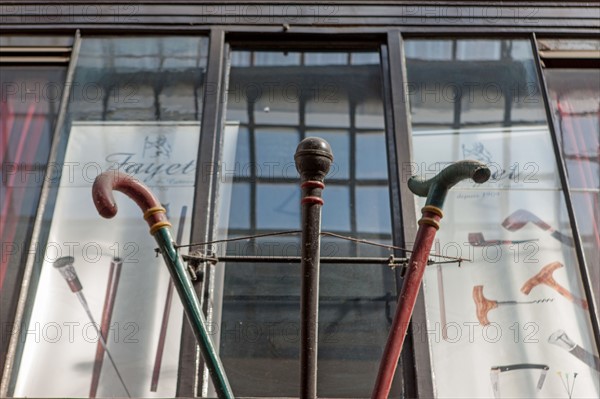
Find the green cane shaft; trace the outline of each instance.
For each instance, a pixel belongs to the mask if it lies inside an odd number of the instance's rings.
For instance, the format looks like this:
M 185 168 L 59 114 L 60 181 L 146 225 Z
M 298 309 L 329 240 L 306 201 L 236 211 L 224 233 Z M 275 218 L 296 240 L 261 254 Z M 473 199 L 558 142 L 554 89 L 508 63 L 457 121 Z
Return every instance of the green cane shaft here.
M 155 231 L 154 236 L 160 248 L 172 278 L 174 285 L 178 292 L 188 319 L 199 345 L 204 360 L 207 366 L 219 398 L 233 399 L 234 395 L 230 386 L 222 365 L 206 328 L 206 321 L 188 274 L 180 257 L 173 246 L 173 240 L 168 226 Z

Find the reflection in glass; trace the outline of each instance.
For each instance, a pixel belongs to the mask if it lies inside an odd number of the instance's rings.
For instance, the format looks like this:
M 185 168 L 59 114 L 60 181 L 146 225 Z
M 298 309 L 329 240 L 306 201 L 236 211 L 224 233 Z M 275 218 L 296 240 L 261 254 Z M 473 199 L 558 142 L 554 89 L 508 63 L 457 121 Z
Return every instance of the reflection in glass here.
M 2 255 L 0 261 L 0 325 L 8 326 L 16 308 L 23 268 L 30 243 L 28 238 L 31 234 L 48 159 L 55 117 L 60 105 L 66 70 L 65 66 L 20 66 L 16 67 L 3 65 L 0 80 L 2 95 L 0 102 L 0 157 L 1 173 L 0 194 L 0 240 L 2 244 Z M 5 329 L 0 340 L 0 356 L 4 359 L 10 338 L 9 329 Z
M 596 397 L 600 389 L 594 370 L 583 368 L 573 356 L 546 348 L 548 337 L 559 328 L 567 328 L 588 351 L 596 352 L 588 310 L 567 297 L 585 298 L 575 254 L 569 221 L 537 78 L 529 40 L 406 40 L 406 59 L 413 133 L 414 163 L 410 172 L 427 178 L 438 172 L 448 163 L 463 159 L 475 159 L 487 163 L 493 172 L 490 181 L 480 186 L 467 182 L 455 186 L 447 197 L 436 250 L 443 255 L 465 257 L 472 260 L 461 267 L 441 265 L 426 271 L 424 284 L 428 323 L 426 336 L 431 346 L 435 389 L 440 397 L 491 397 L 490 369 L 499 364 L 537 363 L 578 371 L 586 377 L 578 387 L 584 396 Z M 520 397 L 540 397 L 535 386 L 524 379 L 513 384 L 511 393 Z M 524 284 L 554 262 L 563 264 L 530 290 Z M 483 301 L 476 288 L 481 286 L 486 300 L 498 302 L 486 312 L 490 325 L 481 325 Z M 560 385 L 549 384 L 542 395 L 559 396 L 565 394 Z M 445 48 L 450 54 L 435 56 L 436 49 Z M 558 285 L 567 291 L 557 292 Z
M 391 242 L 391 229 L 379 55 L 375 52 L 258 52 L 232 51 L 226 118 L 228 122 L 240 122 L 240 136 L 224 136 L 224 148 L 237 144 L 237 157 L 233 163 L 248 162 L 251 167 L 240 166 L 233 179 L 234 185 L 244 184 L 244 188 L 234 188 L 244 199 L 232 199 L 230 208 L 221 196 L 219 215 L 229 215 L 230 224 L 220 231 L 221 238 L 300 229 L 299 180 L 293 158 L 297 145 L 303 137 L 318 136 L 328 140 L 334 152 L 334 165 L 325 181 L 322 230 L 386 242 Z M 216 308 L 214 322 L 219 323 L 221 356 L 228 372 L 235 376 L 230 383 L 238 396 L 297 396 L 299 391 L 299 324 L 300 264 L 231 263 L 215 269 L 216 281 L 215 292 L 223 292 L 223 309 Z M 328 264 L 321 266 L 319 333 L 319 395 L 330 397 L 365 397 L 370 395 L 379 359 L 386 337 L 395 296 L 395 280 L 388 266 Z M 220 253 L 243 255 L 300 255 L 300 237 L 293 235 L 260 238 L 229 243 L 215 249 Z M 321 256 L 388 256 L 387 251 L 329 237 L 323 237 Z M 221 184 L 219 192 L 227 192 L 226 184 Z
M 573 204 L 589 270 L 592 284 L 595 288 L 596 295 L 600 294 L 600 69 L 545 69 L 545 75 L 560 141 L 567 170 Z

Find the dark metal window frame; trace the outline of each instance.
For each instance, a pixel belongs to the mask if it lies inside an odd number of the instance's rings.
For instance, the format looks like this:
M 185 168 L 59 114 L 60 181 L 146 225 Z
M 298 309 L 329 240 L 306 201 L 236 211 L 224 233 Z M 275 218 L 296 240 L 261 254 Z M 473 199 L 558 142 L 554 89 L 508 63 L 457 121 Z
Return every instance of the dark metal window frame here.
M 403 37 L 529 38 L 533 49 L 537 75 L 540 83 L 548 122 L 574 239 L 586 296 L 591 299 L 595 298 L 589 283 L 589 273 L 574 215 L 570 189 L 566 176 L 565 164 L 560 149 L 537 49 L 536 32 L 541 36 L 578 39 L 593 38 L 596 32 L 582 25 L 554 30 L 547 26 L 535 28 L 529 26 L 497 27 L 483 27 L 414 26 L 390 27 L 356 26 L 348 27 L 304 26 L 293 29 L 293 33 L 282 33 L 282 26 L 270 25 L 208 26 L 135 24 L 127 27 L 116 23 L 95 26 L 83 23 L 49 24 L 39 25 L 18 24 L 12 25 L 9 20 L 3 31 L 28 34 L 72 32 L 81 27 L 89 35 L 113 33 L 128 34 L 208 34 L 210 39 L 204 98 L 198 163 L 202 165 L 197 172 L 197 187 L 194 200 L 194 217 L 192 227 L 192 241 L 205 241 L 211 237 L 212 216 L 215 203 L 215 176 L 210 177 L 205 168 L 216 167 L 218 159 L 217 148 L 222 126 L 222 116 L 224 108 L 226 36 L 232 40 L 238 38 L 267 40 L 281 47 L 293 45 L 324 49 L 328 47 L 365 39 L 381 44 L 386 130 L 394 243 L 410 242 L 416 230 L 416 216 L 413 197 L 403 187 L 402 163 L 411 161 L 411 129 L 404 84 L 406 76 L 402 43 Z M 405 397 L 434 398 L 428 344 L 414 340 L 411 351 L 405 351 L 401 361 L 415 367 L 404 367 Z M 203 370 L 191 333 L 184 322 L 180 354 L 180 365 L 177 396 L 194 396 L 201 392 L 202 381 L 208 378 Z M 27 259 L 26 274 L 23 280 L 15 324 L 20 324 L 27 313 L 26 308 L 31 305 L 31 290 L 35 284 L 30 284 L 33 259 Z M 7 356 L 0 392 L 0 396 L 8 396 L 16 376 L 15 349 L 20 338 L 18 334 L 13 334 L 12 355 Z M 55 129 L 49 164 L 56 159 L 56 140 L 65 116 L 67 99 L 63 98 Z M 590 312 L 597 348 L 600 348 L 600 335 L 597 302 L 590 300 Z M 48 189 L 44 185 L 34 227 L 34 236 L 39 235 Z M 426 323 L 424 299 L 421 292 L 412 322 Z M 67 77 L 72 76 L 81 39 L 77 33 Z M 210 284 L 197 288 L 202 300 Z M 327 43 L 320 42 L 326 36 Z
M 379 51 L 381 59 L 381 65 L 385 126 L 390 186 L 390 199 L 392 218 L 392 239 L 395 245 L 404 246 L 405 233 L 413 234 L 416 229 L 416 216 L 412 194 L 401 188 L 402 166 L 393 162 L 398 156 L 410 163 L 410 138 L 406 104 L 398 110 L 392 108 L 392 82 L 403 82 L 403 71 L 392 78 L 389 74 L 393 69 L 389 65 L 404 63 L 401 51 L 402 46 L 396 46 L 397 51 L 388 51 L 389 35 L 377 35 L 367 40 L 362 37 L 345 36 L 332 40 L 331 35 L 313 35 L 310 41 L 289 39 L 278 40 L 262 35 L 257 36 L 232 34 L 225 37 L 221 33 L 215 36 L 211 35 L 207 73 L 209 83 L 212 70 L 219 71 L 218 80 L 212 84 L 220 90 L 206 90 L 205 103 L 205 111 L 212 103 L 212 108 L 217 111 L 214 115 L 221 118 L 227 104 L 224 102 L 227 76 L 222 73 L 229 46 L 246 50 L 272 50 L 283 49 L 324 51 L 329 50 L 354 50 L 367 49 Z M 421 391 L 421 397 L 433 397 L 433 389 L 429 364 L 429 350 L 428 343 L 418 342 L 419 349 L 406 351 L 402 361 L 404 373 L 401 379 L 405 396 L 412 397 Z M 189 396 L 207 394 L 208 375 L 200 358 L 190 359 L 188 355 L 198 353 L 190 347 L 184 348 L 184 342 L 191 342 L 195 346 L 193 334 L 185 327 L 182 336 L 182 343 L 177 396 Z M 209 125 L 202 123 L 212 135 L 210 141 L 210 148 L 201 148 L 199 161 L 201 165 L 217 165 L 220 141 L 220 136 L 225 120 L 215 121 L 210 116 Z M 199 176 L 198 185 L 212 186 L 214 190 L 207 190 L 197 187 L 195 205 L 201 205 L 208 209 L 216 209 L 216 175 L 212 173 L 212 181 Z M 201 242 L 211 240 L 214 233 L 211 228 L 215 225 L 212 214 L 205 216 L 207 223 L 200 223 L 197 214 L 193 220 L 199 224 L 198 229 L 193 225 L 191 242 Z M 211 289 L 214 276 L 214 265 L 204 272 L 205 279 L 198 291 L 200 298 L 209 298 L 208 303 L 215 293 Z M 413 358 L 425 362 L 419 369 L 419 379 L 413 380 L 417 374 Z M 396 146 L 390 144 L 400 142 L 401 153 L 396 154 Z M 404 85 L 396 84 L 403 93 L 394 93 L 403 98 Z M 421 294 L 419 301 L 420 309 L 424 309 L 424 299 Z M 424 310 L 418 323 L 425 323 Z M 399 31 L 391 35 L 401 41 Z M 326 37 L 328 42 L 324 45 L 318 40 Z M 401 281 L 398 269 L 396 281 Z M 217 59 L 211 59 L 212 54 L 216 54 Z M 392 125 L 391 120 L 397 121 L 397 125 Z M 421 382 L 417 389 L 416 380 Z M 402 286 L 398 282 L 397 291 Z M 412 348 L 412 341 L 407 347 Z M 412 230 L 407 226 L 415 226 Z M 400 252 L 398 256 L 406 256 Z

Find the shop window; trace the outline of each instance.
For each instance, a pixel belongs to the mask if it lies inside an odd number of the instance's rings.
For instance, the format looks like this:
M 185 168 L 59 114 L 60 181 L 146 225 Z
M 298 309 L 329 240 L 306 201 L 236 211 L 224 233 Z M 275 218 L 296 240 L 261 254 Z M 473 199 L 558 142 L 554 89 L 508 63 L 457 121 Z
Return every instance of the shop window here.
M 317 136 L 329 141 L 334 153 L 334 163 L 325 183 L 322 228 L 326 231 L 391 244 L 391 224 L 382 96 L 382 83 L 378 52 L 315 52 L 249 51 L 241 49 L 231 51 L 226 121 L 239 124 L 239 131 L 226 134 L 223 139 L 223 169 L 233 176 L 230 182 L 220 178 L 217 237 L 221 239 L 300 229 L 299 179 L 293 159 L 297 144 L 305 137 Z M 300 264 L 230 263 L 215 265 L 215 277 L 213 321 L 219 328 L 220 354 L 236 396 L 297 396 L 299 391 Z M 396 300 L 394 273 L 387 266 L 365 265 L 322 264 L 320 286 L 318 396 L 331 397 L 366 397 L 370 395 Z M 293 235 L 257 238 L 214 246 L 217 254 L 274 256 L 279 255 L 299 256 L 300 236 Z M 322 256 L 389 256 L 389 251 L 362 245 L 337 238 L 323 237 Z M 397 386 L 391 397 L 400 397 Z
M 451 40 L 406 40 L 406 63 L 413 136 L 414 162 L 411 172 L 428 178 L 449 163 L 463 159 L 475 159 L 487 163 L 493 173 L 490 181 L 480 186 L 465 182 L 452 189 L 446 201 L 442 223 L 434 249 L 443 255 L 460 256 L 473 260 L 462 265 L 440 265 L 426 270 L 424 284 L 428 324 L 420 329 L 431 346 L 434 388 L 440 397 L 555 397 L 567 395 L 561 377 L 578 375 L 575 388 L 580 396 L 597 397 L 599 392 L 597 350 L 592 330 L 588 305 L 575 252 L 570 221 L 567 213 L 539 83 L 535 71 L 534 55 L 528 40 Z M 432 50 L 441 47 L 457 50 L 447 57 L 428 57 Z M 593 156 L 598 143 L 591 141 L 584 152 L 569 149 L 569 153 Z M 583 139 L 597 138 L 597 133 L 589 132 Z M 590 194 L 597 195 L 597 185 Z
M 27 329 L 23 336 L 24 345 L 14 391 L 14 396 L 125 397 L 129 393 L 132 397 L 175 396 L 182 320 L 181 302 L 176 297 L 172 302 L 168 319 L 163 319 L 169 283 L 169 275 L 161 258 L 154 257 L 155 244 L 134 202 L 120 194 L 115 194 L 119 212 L 113 220 L 102 219 L 94 207 L 91 195 L 92 180 L 102 171 L 109 169 L 125 172 L 149 186 L 167 210 L 175 233 L 183 223 L 180 241 L 188 242 L 191 223 L 208 41 L 206 37 L 83 37 L 75 70 L 57 162 L 65 167 L 52 188 L 44 221 L 42 237 L 45 241 L 35 265 L 39 277 Z M 83 288 L 72 293 L 58 269 L 66 263 L 72 265 Z M 156 361 L 163 325 L 165 336 L 161 363 Z M 105 349 L 90 318 L 100 327 L 105 341 Z M 82 293 L 88 309 L 80 302 Z
M 560 141 L 567 172 L 574 209 L 593 288 L 597 301 L 600 294 L 600 40 L 564 40 L 540 40 L 539 47 L 544 66 L 544 72 L 558 137 Z
M 65 86 L 65 77 L 72 41 L 71 37 L 30 37 L 5 35 L 0 40 L 0 59 L 2 71 L 0 75 L 0 158 L 1 172 L 0 193 L 0 299 L 0 359 L 6 359 L 7 352 L 27 256 L 31 243 L 31 236 L 49 156 L 53 131 Z M 4 367 L 3 361 L 0 370 Z

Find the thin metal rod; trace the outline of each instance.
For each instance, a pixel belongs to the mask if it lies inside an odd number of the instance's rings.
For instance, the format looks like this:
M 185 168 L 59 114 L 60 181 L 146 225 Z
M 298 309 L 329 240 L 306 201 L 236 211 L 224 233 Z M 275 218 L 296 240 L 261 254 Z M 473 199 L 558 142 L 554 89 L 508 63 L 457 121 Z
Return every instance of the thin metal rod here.
M 98 335 L 98 339 L 109 359 L 127 395 L 127 397 L 132 398 L 129 391 L 108 348 L 106 343 L 97 324 L 94 319 L 88 304 L 81 290 L 77 292 L 75 292 L 76 295 L 83 307 L 90 321 L 94 327 Z
M 286 235 L 302 234 L 302 230 L 290 230 L 288 231 L 283 231 L 268 233 L 264 233 L 253 235 L 216 240 L 205 242 L 179 245 L 175 245 L 176 248 L 180 248 L 197 246 L 201 246 L 219 243 L 239 241 L 268 237 Z M 319 234 L 323 236 L 328 236 L 362 244 L 375 246 L 388 249 L 393 249 L 405 252 L 414 252 L 411 250 L 393 245 L 347 236 L 331 232 L 325 232 L 323 231 Z M 472 261 L 466 258 L 454 257 L 436 254 L 431 254 L 429 256 L 447 259 L 453 259 L 460 262 L 463 261 Z M 159 249 L 155 249 L 155 251 L 159 251 Z
M 531 304 L 542 303 L 551 302 L 554 300 L 551 298 L 547 298 L 545 299 L 536 300 L 528 301 L 496 301 L 496 302 L 498 306 L 503 305 L 514 305 Z
M 213 262 L 222 262 L 259 263 L 301 263 L 303 257 L 295 256 L 245 256 L 227 255 L 218 257 L 204 256 L 182 255 L 183 260 L 190 262 L 204 261 Z M 330 264 L 384 264 L 394 266 L 401 266 L 407 262 L 407 258 L 361 257 L 321 257 L 319 262 Z
M 24 315 L 28 300 L 30 286 L 32 281 L 34 264 L 38 256 L 38 246 L 44 220 L 44 215 L 49 197 L 52 179 L 43 178 L 39 202 L 33 226 L 28 254 L 24 269 L 21 287 L 17 304 L 14 321 L 0 385 L 0 397 L 12 396 L 12 392 L 16 378 L 13 374 L 15 363 L 19 361 L 16 357 L 17 350 L 24 341 L 22 336 L 24 321 Z M 60 137 L 65 119 L 70 90 L 64 89 L 62 95 L 57 120 L 53 130 L 51 147 L 46 168 L 45 176 L 54 176 L 57 169 L 61 167 L 57 159 L 59 149 Z M 81 44 L 80 30 L 76 30 L 74 40 L 73 47 L 65 81 L 65 88 L 71 87 Z
M 598 315 L 598 305 L 592 287 L 589 269 L 587 266 L 581 238 L 574 209 L 572 198 L 570 194 L 570 185 L 567 176 L 566 167 L 555 126 L 556 126 L 549 102 L 548 91 L 539 56 L 536 34 L 532 33 L 530 36 L 530 41 L 537 74 L 541 91 L 541 96 L 543 101 L 546 114 L 548 128 L 550 133 L 556 160 L 558 174 L 561 182 L 567 213 L 569 217 L 573 240 L 584 291 L 589 307 L 589 314 L 595 341 L 597 351 L 600 350 L 600 323 Z

